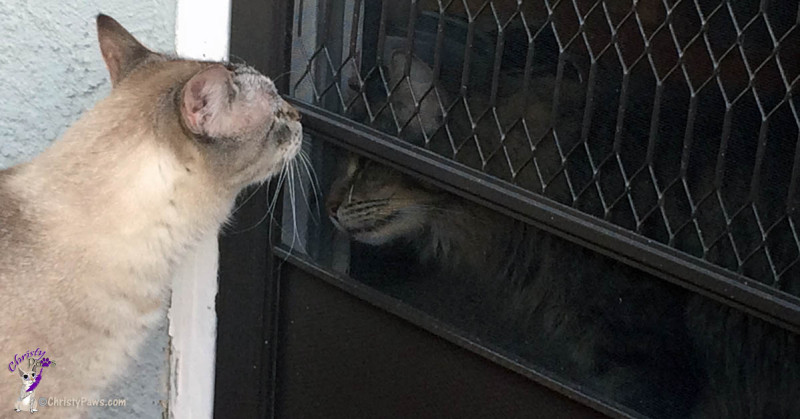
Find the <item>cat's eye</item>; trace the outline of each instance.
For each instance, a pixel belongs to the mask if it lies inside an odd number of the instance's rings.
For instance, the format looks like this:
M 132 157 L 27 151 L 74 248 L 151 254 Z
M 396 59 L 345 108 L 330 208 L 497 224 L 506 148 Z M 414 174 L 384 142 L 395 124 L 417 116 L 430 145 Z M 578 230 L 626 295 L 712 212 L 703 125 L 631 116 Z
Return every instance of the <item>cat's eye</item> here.
M 24 375 L 23 376 L 24 379 L 28 379 L 28 375 L 26 374 Z

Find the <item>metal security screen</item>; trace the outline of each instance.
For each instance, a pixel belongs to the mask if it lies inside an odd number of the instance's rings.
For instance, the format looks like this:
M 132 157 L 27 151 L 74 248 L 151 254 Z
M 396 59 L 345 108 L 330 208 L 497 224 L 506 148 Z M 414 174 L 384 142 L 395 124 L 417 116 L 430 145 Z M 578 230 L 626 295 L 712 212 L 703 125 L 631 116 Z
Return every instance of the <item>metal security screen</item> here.
M 800 293 L 800 245 L 796 215 L 798 180 L 798 122 L 793 92 L 800 70 L 798 54 L 797 3 L 769 1 L 653 1 L 623 2 L 585 1 L 520 2 L 510 1 L 447 1 L 326 3 L 329 21 L 313 39 L 303 35 L 294 41 L 294 96 L 373 126 L 473 168 L 725 269 L 727 278 L 751 279 L 790 294 Z
M 250 338 L 220 338 L 220 346 L 253 348 L 267 415 L 350 414 L 352 392 L 363 396 L 375 415 L 416 412 L 379 391 L 391 379 L 370 381 L 383 366 L 360 361 L 413 343 L 362 326 L 389 314 L 583 406 L 579 417 L 791 417 L 799 415 L 800 332 L 800 116 L 795 95 L 800 74 L 800 5 L 794 1 L 758 0 L 375 0 L 282 0 L 268 4 L 235 0 L 232 55 L 266 72 L 303 116 L 305 139 L 301 161 L 282 182 L 282 196 L 256 192 L 243 202 L 239 225 L 222 242 L 221 295 L 226 295 L 232 324 Z M 374 319 L 340 316 L 334 307 L 350 307 L 347 298 L 324 296 L 325 283 L 381 312 Z M 377 352 L 336 338 L 375 333 Z M 414 369 L 393 391 L 413 395 L 414 379 L 426 375 Z M 437 411 L 442 417 L 495 403 L 462 400 L 456 410 Z M 250 270 L 267 284 L 251 293 L 249 283 L 235 279 Z M 240 310 L 264 311 L 255 326 L 241 323 Z M 424 365 L 424 356 L 408 352 L 409 365 Z M 323 383 L 340 380 L 351 387 L 334 389 Z M 508 417 L 526 417 L 530 409 L 521 407 Z M 560 408 L 540 413 L 572 417 Z

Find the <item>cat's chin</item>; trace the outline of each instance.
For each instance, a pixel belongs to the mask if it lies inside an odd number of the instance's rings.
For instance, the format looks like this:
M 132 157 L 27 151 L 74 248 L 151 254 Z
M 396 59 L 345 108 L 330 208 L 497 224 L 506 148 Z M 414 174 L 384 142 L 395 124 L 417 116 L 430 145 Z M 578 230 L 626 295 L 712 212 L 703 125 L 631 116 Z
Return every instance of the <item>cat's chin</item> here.
M 401 237 L 397 236 L 392 236 L 377 232 L 358 232 L 360 233 L 351 234 L 351 237 L 355 240 L 361 243 L 377 247 L 386 245 L 396 241 Z
M 353 240 L 372 246 L 383 246 L 396 243 L 402 241 L 410 241 L 419 234 L 419 231 L 408 226 L 391 225 L 387 226 L 383 226 L 374 230 L 369 230 L 347 231 Z
M 367 245 L 376 246 L 383 246 L 399 240 L 401 236 L 398 235 L 386 234 L 386 232 L 373 230 L 348 228 L 340 223 L 336 218 L 331 217 L 331 221 L 338 230 L 348 235 L 353 240 Z
M 369 224 L 358 223 L 354 225 L 347 222 L 343 222 L 335 217 L 331 219 L 335 226 L 349 235 L 352 239 L 365 244 L 375 246 L 381 246 L 393 243 L 402 240 L 411 240 L 415 237 L 418 237 L 426 223 L 424 218 L 420 218 L 419 214 L 408 214 L 404 211 L 400 210 L 393 213 L 385 218 L 374 220 Z

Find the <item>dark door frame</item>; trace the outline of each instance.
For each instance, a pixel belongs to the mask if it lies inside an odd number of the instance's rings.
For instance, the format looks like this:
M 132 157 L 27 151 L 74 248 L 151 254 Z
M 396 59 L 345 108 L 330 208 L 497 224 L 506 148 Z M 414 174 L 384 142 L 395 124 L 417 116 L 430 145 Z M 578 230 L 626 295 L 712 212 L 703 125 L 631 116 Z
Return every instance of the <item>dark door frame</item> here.
M 274 398 L 275 357 L 276 353 L 279 289 L 278 272 L 270 238 L 270 229 L 275 227 L 268 216 L 268 197 L 276 192 L 270 184 L 244 191 L 241 195 L 231 222 L 219 236 L 219 289 L 216 301 L 218 319 L 214 417 L 261 418 L 272 417 Z M 231 62 L 245 61 L 274 79 L 286 68 L 291 50 L 291 24 L 293 0 L 249 0 L 245 1 L 232 1 L 230 46 Z M 275 81 L 280 92 L 288 92 L 289 78 L 285 77 Z

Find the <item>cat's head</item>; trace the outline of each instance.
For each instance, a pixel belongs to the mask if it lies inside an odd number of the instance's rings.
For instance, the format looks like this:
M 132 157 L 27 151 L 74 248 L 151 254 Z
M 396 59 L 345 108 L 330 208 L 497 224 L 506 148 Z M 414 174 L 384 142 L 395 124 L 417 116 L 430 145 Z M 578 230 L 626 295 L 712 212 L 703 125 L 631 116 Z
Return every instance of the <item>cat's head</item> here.
M 326 207 L 329 216 L 335 225 L 356 240 L 369 244 L 382 245 L 400 238 L 408 238 L 416 235 L 429 226 L 436 216 L 446 212 L 446 208 L 450 199 L 448 194 L 383 165 L 352 155 L 346 161 L 332 185 L 326 201 Z
M 415 143 L 422 144 L 422 140 L 434 134 L 444 122 L 444 108 L 450 101 L 444 90 L 435 87 L 435 76 L 433 70 L 421 59 L 415 55 L 409 55 L 404 48 L 393 51 L 390 56 L 387 69 L 389 85 L 393 89 L 389 102 L 393 108 L 397 123 L 402 130 L 401 136 Z M 387 119 L 392 118 L 386 114 Z
M 23 385 L 24 386 L 28 386 L 32 385 L 32 384 L 35 379 L 37 373 L 35 371 L 27 372 L 23 371 L 21 368 L 18 368 L 18 373 L 22 381 Z
M 349 78 L 348 102 L 352 101 L 351 107 L 348 111 L 350 116 L 357 120 L 370 123 L 376 128 L 389 134 L 396 135 L 416 145 L 423 145 L 444 123 L 445 107 L 450 104 L 449 94 L 437 86 L 434 72 L 424 61 L 414 54 L 408 54 L 406 48 L 399 48 L 388 51 L 380 72 L 385 78 L 370 78 L 363 82 L 357 77 Z M 369 113 L 366 102 L 370 103 Z
M 37 365 L 34 359 L 29 358 L 29 365 L 27 369 L 23 369 L 22 364 L 18 365 L 17 368 L 18 374 L 21 379 L 24 386 L 31 386 L 38 373 Z
M 199 171 L 218 182 L 220 186 L 233 190 L 265 179 L 282 169 L 286 162 L 292 159 L 300 148 L 302 133 L 298 112 L 281 98 L 271 80 L 249 66 L 178 59 L 151 51 L 142 45 L 115 20 L 105 15 L 98 15 L 97 22 L 99 44 L 113 87 L 110 96 L 96 106 L 95 114 L 100 114 L 109 125 L 106 129 L 128 129 L 132 132 L 150 129 L 160 148 L 170 149 L 187 172 Z

